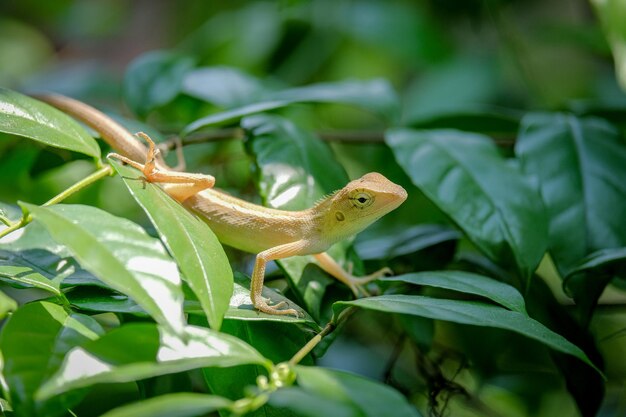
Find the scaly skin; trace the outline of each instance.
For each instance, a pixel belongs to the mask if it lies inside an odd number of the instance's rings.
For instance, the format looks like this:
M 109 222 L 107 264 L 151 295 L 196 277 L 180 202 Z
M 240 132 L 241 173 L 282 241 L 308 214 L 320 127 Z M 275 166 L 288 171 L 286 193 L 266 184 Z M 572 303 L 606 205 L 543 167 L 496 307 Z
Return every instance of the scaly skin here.
M 162 184 L 166 192 L 206 222 L 222 242 L 244 251 L 257 254 L 251 282 L 251 297 L 254 307 L 265 313 L 283 315 L 287 314 L 298 315 L 295 309 L 281 309 L 285 303 L 270 306 L 261 295 L 266 265 L 268 261 L 299 255 L 314 255 L 320 267 L 345 284 L 358 296 L 360 292 L 366 293 L 362 285 L 379 278 L 390 271 L 386 267 L 366 277 L 357 278 L 337 264 L 325 251 L 334 243 L 360 232 L 376 220 L 399 206 L 408 197 L 405 190 L 378 173 L 369 173 L 345 186 L 309 209 L 298 211 L 277 210 L 257 205 L 213 189 L 214 178 L 208 175 L 178 172 L 170 170 L 159 157 L 152 141 L 146 134 L 138 133 L 150 144 L 148 149 L 122 127 L 103 113 L 81 102 L 59 95 L 42 95 L 37 98 L 69 114 L 98 131 L 105 141 L 120 154 L 109 154 L 140 170 L 148 181 Z M 145 163 L 136 162 L 145 158 Z

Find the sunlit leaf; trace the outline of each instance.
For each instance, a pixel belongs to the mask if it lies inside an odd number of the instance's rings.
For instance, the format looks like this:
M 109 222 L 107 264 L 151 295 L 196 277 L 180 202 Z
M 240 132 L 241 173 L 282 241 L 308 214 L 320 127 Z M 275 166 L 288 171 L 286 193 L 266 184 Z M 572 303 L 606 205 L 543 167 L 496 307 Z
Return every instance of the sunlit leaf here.
M 509 285 L 481 275 L 460 271 L 429 271 L 427 272 L 413 273 L 402 275 L 383 278 L 382 281 L 395 282 L 403 282 L 418 285 L 428 286 L 448 289 L 465 293 L 479 295 L 492 300 L 513 311 L 526 314 L 526 311 L 524 299 L 517 289 Z
M 137 171 L 114 162 L 114 167 L 120 174 L 132 195 L 144 210 L 159 233 L 162 240 L 176 261 L 184 276 L 200 302 L 212 328 L 219 330 L 223 316 L 228 308 L 228 302 L 233 292 L 233 277 L 229 262 L 221 245 L 207 224 L 201 221 L 172 198 L 167 195 L 156 185 L 138 180 L 142 175 Z
M 44 399 L 75 389 L 99 383 L 116 383 L 134 381 L 151 377 L 205 367 L 226 367 L 244 364 L 259 364 L 267 367 L 271 365 L 254 349 L 237 338 L 205 328 L 190 326 L 186 326 L 181 333 L 181 337 L 172 334 L 164 329 L 159 332 L 157 325 L 146 323 L 125 325 L 112 331 L 94 342 L 71 350 L 67 355 L 60 369 L 37 393 L 37 398 Z
M 53 416 L 63 414 L 67 408 L 80 399 L 81 395 L 57 397 L 46 401 L 34 400 L 34 394 L 41 384 L 57 370 L 66 352 L 74 347 L 98 338 L 103 331 L 97 323 L 90 317 L 77 314 L 70 314 L 61 306 L 45 302 L 37 302 L 23 306 L 11 316 L 2 330 L 0 345 L 4 359 L 3 375 L 10 389 L 12 403 L 17 415 L 31 416 L 38 415 Z
M 94 139 L 76 122 L 70 117 L 48 105 L 32 98 L 4 88 L 0 88 L 0 131 L 32 139 L 50 146 L 67 149 L 95 157 L 100 157 L 100 148 Z
M 595 369 L 601 374 L 600 370 L 593 364 L 582 350 L 568 341 L 560 335 L 550 330 L 537 321 L 520 312 L 508 310 L 501 307 L 473 301 L 464 301 L 443 299 L 419 296 L 397 294 L 399 295 L 385 295 L 335 303 L 333 307 L 336 316 L 346 308 L 351 306 L 391 313 L 406 314 L 471 325 L 499 328 L 513 331 L 538 341 L 560 352 L 575 356 Z
M 184 325 L 182 310 L 183 299 L 180 276 L 176 265 L 169 257 L 159 241 L 147 235 L 145 231 L 137 225 L 125 219 L 119 218 L 93 207 L 74 205 L 58 205 L 50 207 L 39 207 L 31 205 L 25 205 L 31 212 L 34 218 L 45 226 L 52 237 L 59 242 L 66 245 L 84 268 L 115 289 L 131 297 L 158 322 L 176 332 L 181 331 Z
M 500 156 L 496 147 L 488 137 L 475 134 L 449 130 L 424 131 L 405 129 L 392 129 L 386 133 L 386 141 L 394 152 L 396 159 L 417 186 L 443 211 L 448 214 L 475 244 L 495 262 L 506 265 L 511 264 L 517 267 L 522 277 L 527 280 L 538 265 L 544 254 L 547 230 L 545 214 L 539 196 L 517 169 L 512 167 Z

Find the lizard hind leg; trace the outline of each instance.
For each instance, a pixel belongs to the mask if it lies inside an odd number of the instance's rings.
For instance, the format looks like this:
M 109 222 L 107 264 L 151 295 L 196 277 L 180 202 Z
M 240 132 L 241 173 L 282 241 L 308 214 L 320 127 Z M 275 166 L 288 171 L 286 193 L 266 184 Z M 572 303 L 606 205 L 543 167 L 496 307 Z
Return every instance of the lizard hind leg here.
M 393 273 L 390 268 L 385 267 L 369 275 L 362 277 L 356 277 L 344 269 L 330 256 L 325 252 L 314 255 L 320 267 L 329 274 L 345 284 L 349 287 L 356 297 L 362 295 L 367 296 L 371 295 L 365 287 L 368 283 Z

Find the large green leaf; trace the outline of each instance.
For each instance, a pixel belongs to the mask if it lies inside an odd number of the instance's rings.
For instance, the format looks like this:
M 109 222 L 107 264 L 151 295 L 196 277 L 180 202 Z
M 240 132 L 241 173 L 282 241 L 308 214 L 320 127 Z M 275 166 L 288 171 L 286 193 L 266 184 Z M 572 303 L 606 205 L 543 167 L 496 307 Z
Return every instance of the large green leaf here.
M 226 367 L 244 364 L 257 364 L 268 367 L 272 364 L 251 347 L 237 338 L 202 327 L 186 326 L 179 337 L 162 328 L 160 333 L 156 325 L 148 323 L 128 324 L 114 330 L 97 340 L 69 351 L 60 369 L 37 393 L 37 398 L 46 399 L 65 392 L 99 383 L 113 383 L 128 382 L 171 373 L 176 373 L 204 367 Z
M 343 187 L 348 181 L 347 175 L 342 167 L 336 161 L 329 147 L 324 143 L 318 140 L 310 133 L 300 128 L 290 121 L 278 116 L 258 115 L 245 118 L 241 123 L 251 141 L 250 148 L 258 167 L 260 193 L 266 205 L 275 208 L 287 210 L 300 210 L 312 207 L 321 197 Z M 311 311 L 316 311 L 323 294 L 323 289 L 316 283 L 302 279 L 305 267 L 314 260 L 311 256 L 290 258 L 278 261 L 292 281 Z M 329 252 L 337 261 L 342 262 L 346 260 L 346 245 L 339 244 L 333 246 Z
M 4 360 L 3 375 L 10 389 L 12 404 L 17 415 L 30 416 L 53 416 L 63 414 L 67 408 L 80 399 L 80 395 L 70 397 L 62 396 L 44 401 L 36 401 L 34 395 L 39 386 L 58 369 L 65 353 L 74 347 L 95 339 L 103 332 L 97 322 L 89 317 L 78 314 L 70 314 L 61 306 L 45 302 L 39 302 L 24 305 L 12 315 L 2 330 L 0 345 Z
M 409 295 L 384 295 L 355 300 L 335 303 L 333 307 L 336 316 L 345 309 L 352 306 L 391 313 L 406 314 L 472 325 L 498 328 L 510 330 L 536 340 L 556 350 L 576 357 L 588 364 L 601 373 L 582 350 L 568 341 L 560 335 L 547 328 L 537 321 L 524 314 L 481 302 L 452 300 Z
M 196 393 L 172 393 L 119 407 L 104 414 L 100 417 L 169 417 L 173 416 L 180 417 L 186 417 L 203 416 L 217 410 L 227 408 L 232 405 L 231 401 L 222 397 Z
M 515 150 L 522 162 L 523 171 L 538 178 L 541 193 L 550 219 L 550 252 L 561 274 L 566 275 L 571 268 L 589 253 L 606 248 L 626 246 L 626 182 L 622 180 L 626 175 L 626 145 L 615 128 L 603 120 L 590 118 L 582 119 L 569 115 L 534 114 L 524 118 Z
M 626 91 L 626 27 L 624 23 L 626 20 L 626 3 L 622 0 L 590 0 L 595 8 L 601 22 L 608 41 L 612 49 L 616 72 L 616 76 L 623 90 Z
M 119 172 L 130 192 L 146 213 L 157 230 L 162 240 L 176 261 L 186 280 L 196 295 L 208 319 L 211 328 L 219 330 L 224 315 L 229 306 L 229 301 L 233 292 L 233 275 L 227 258 L 221 245 L 207 224 L 201 221 L 168 195 L 156 185 L 137 180 L 138 171 L 114 162 L 115 169 Z
M 279 390 L 270 397 L 269 405 L 285 407 L 293 409 L 303 416 L 311 417 L 323 415 L 378 417 L 417 417 L 421 414 L 398 392 L 390 387 L 351 373 L 323 368 L 298 366 L 296 370 L 297 375 L 298 387 L 284 392 Z M 319 404 L 328 404 L 324 407 L 326 413 L 317 413 Z
M 219 67 L 214 67 L 198 68 L 188 73 L 185 77 L 183 83 L 183 92 L 189 95 L 203 100 L 223 108 L 231 108 L 244 105 L 258 101 L 261 97 L 265 90 L 259 80 L 235 68 L 217 66 Z
M 383 281 L 396 282 L 404 282 L 414 284 L 448 289 L 465 293 L 479 295 L 492 300 L 514 311 L 521 313 L 526 314 L 524 299 L 520 293 L 514 287 L 481 275 L 460 271 L 430 271 L 426 272 L 413 273 L 391 277 L 382 278 Z
M 71 118 L 53 107 L 29 97 L 0 87 L 0 131 L 32 139 L 50 146 L 67 149 L 98 158 L 100 154 L 100 148 L 94 139 L 76 122 Z
M 285 90 L 266 95 L 263 100 L 223 112 L 209 115 L 193 122 L 184 128 L 182 134 L 185 135 L 197 130 L 214 125 L 237 121 L 243 117 L 288 106 L 292 104 L 312 102 L 323 103 L 342 103 L 357 106 L 377 113 L 385 117 L 392 122 L 397 120 L 399 107 L 396 93 L 387 81 L 380 79 L 367 81 L 346 81 L 334 83 L 323 83 Z
M 124 78 L 124 95 L 127 103 L 136 114 L 144 116 L 152 110 L 168 103 L 180 93 L 185 75 L 194 67 L 194 59 L 167 51 L 154 51 L 142 55 L 136 59 L 129 65 Z
M 391 259 L 398 256 L 407 255 L 438 244 L 456 240 L 460 238 L 460 234 L 457 230 L 447 226 L 431 224 L 419 224 L 394 233 L 382 233 L 378 236 L 367 239 L 357 238 L 355 242 L 355 249 L 360 257 L 365 260 L 376 259 Z
M 524 171 L 538 179 L 540 189 L 549 217 L 549 249 L 556 266 L 562 276 L 567 276 L 588 254 L 602 249 L 626 246 L 626 183 L 621 179 L 626 178 L 626 145 L 615 127 L 600 119 L 590 118 L 579 118 L 569 115 L 532 114 L 523 119 L 521 131 L 516 146 L 516 152 L 520 157 Z M 611 277 L 583 273 L 566 282 L 568 289 L 577 303 L 583 319 L 588 320 L 598 298 Z
M 159 241 L 147 235 L 145 231 L 133 222 L 112 215 L 94 207 L 75 205 L 59 205 L 48 207 L 25 205 L 31 212 L 34 218 L 45 226 L 52 237 L 60 243 L 66 245 L 84 268 L 115 289 L 131 297 L 158 322 L 176 332 L 181 332 L 185 321 L 182 313 L 183 295 L 180 287 L 181 281 L 176 264 L 172 261 Z
M 405 129 L 391 129 L 386 134 L 386 142 L 393 149 L 396 159 L 417 186 L 443 211 L 448 214 L 475 244 L 492 259 L 500 264 L 516 266 L 522 277 L 527 280 L 536 268 L 544 254 L 547 230 L 545 214 L 539 196 L 516 169 L 510 165 L 500 156 L 496 147 L 488 137 L 459 131 L 447 130 L 424 131 Z

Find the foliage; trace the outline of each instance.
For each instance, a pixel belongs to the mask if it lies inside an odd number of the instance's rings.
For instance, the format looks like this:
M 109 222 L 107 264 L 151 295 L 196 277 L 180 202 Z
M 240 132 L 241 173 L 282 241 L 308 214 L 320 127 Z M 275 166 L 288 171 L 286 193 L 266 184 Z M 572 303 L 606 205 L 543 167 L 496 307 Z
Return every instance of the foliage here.
M 626 149 L 624 120 L 626 95 L 618 93 L 600 24 L 606 33 L 622 84 L 624 64 L 620 1 L 592 1 L 600 22 L 584 21 L 588 27 L 551 27 L 570 41 L 572 74 L 554 74 L 547 43 L 516 31 L 512 16 L 517 9 L 532 16 L 544 6 L 486 0 L 482 2 L 293 2 L 280 6 L 260 1 L 216 7 L 193 1 L 203 14 L 186 5 L 166 16 L 189 30 L 175 47 L 141 53 L 127 65 L 123 81 L 103 77 L 100 69 L 71 67 L 43 69 L 38 79 L 10 61 L 0 71 L 0 147 L 0 302 L 2 373 L 0 405 L 7 416 L 197 416 L 210 415 L 293 416 L 546 415 L 619 416 L 624 412 L 624 315 L 605 306 L 626 303 Z M 212 173 L 220 189 L 260 204 L 286 210 L 304 209 L 363 173 L 377 171 L 408 189 L 408 201 L 360 235 L 332 247 L 328 253 L 359 276 L 388 265 L 396 274 L 368 285 L 371 296 L 358 299 L 319 268 L 312 257 L 285 258 L 269 268 L 263 295 L 273 302 L 286 300 L 301 313 L 299 317 L 268 315 L 254 311 L 248 292 L 253 257 L 222 246 L 209 227 L 133 169 L 105 157 L 109 149 L 93 130 L 21 91 L 51 90 L 74 95 L 110 114 L 131 132 L 146 131 L 159 142 L 169 164 L 175 165 L 174 136 L 180 137 L 188 171 Z M 0 16 L 0 32 L 12 33 L 33 60 L 50 47 L 33 28 Z M 113 27 L 128 10 L 98 10 L 98 3 L 60 2 L 47 11 L 71 18 L 72 13 L 107 14 Z M 518 68 L 512 73 L 497 73 L 499 49 L 471 54 L 472 42 L 495 34 Z M 0 6 L 34 24 L 47 18 L 46 12 Z M 469 21 L 485 25 L 486 36 L 461 26 Z M 74 17 L 72 29 L 85 36 L 91 30 Z M 583 63 L 593 53 L 598 73 Z M 459 25 L 447 32 L 448 18 Z

